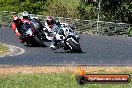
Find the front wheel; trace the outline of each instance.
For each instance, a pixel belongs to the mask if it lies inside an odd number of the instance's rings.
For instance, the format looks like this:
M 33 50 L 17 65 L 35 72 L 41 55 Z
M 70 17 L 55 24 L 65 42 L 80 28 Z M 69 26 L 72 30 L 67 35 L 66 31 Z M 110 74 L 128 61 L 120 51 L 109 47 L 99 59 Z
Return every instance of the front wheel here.
M 68 38 L 66 41 L 67 46 L 68 45 L 72 52 L 82 53 L 82 51 L 80 47 L 80 44 L 72 37 Z

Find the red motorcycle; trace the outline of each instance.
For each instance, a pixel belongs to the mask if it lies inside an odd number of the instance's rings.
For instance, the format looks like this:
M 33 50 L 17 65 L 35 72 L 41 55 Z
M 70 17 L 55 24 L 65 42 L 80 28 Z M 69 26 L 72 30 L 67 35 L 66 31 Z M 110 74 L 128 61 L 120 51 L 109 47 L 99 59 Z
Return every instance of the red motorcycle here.
M 20 27 L 22 35 L 24 40 L 27 44 L 28 45 L 38 45 L 45 46 L 43 39 L 43 38 L 39 33 L 36 29 L 35 31 L 35 28 L 33 24 L 27 21 L 24 21 Z

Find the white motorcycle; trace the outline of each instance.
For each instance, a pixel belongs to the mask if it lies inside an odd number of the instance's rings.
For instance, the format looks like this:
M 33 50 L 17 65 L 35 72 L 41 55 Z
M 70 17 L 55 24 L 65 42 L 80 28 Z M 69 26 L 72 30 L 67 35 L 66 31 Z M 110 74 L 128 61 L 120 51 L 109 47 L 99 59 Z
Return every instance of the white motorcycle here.
M 79 40 L 81 38 L 78 38 L 75 32 L 69 27 L 59 27 L 61 28 L 57 30 L 59 31 L 55 34 L 56 41 L 55 45 L 57 49 L 62 48 L 66 51 L 70 50 L 70 51 L 74 52 L 81 53 L 82 51 L 80 47 Z

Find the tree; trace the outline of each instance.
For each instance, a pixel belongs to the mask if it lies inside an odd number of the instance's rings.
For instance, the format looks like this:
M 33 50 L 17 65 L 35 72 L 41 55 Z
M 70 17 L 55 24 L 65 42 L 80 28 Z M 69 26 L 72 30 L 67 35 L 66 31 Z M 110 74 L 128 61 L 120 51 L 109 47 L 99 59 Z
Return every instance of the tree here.
M 122 22 L 129 23 L 130 21 L 129 22 L 130 17 L 130 13 L 129 9 L 132 9 L 131 5 L 131 1 L 129 0 L 109 0 L 105 1 L 107 0 L 102 0 L 101 5 L 102 3 L 101 7 L 102 5 L 101 9 L 102 7 L 101 13 L 102 11 L 102 15 L 104 15 L 104 18 L 103 19 L 105 20 L 119 22 L 119 21 Z

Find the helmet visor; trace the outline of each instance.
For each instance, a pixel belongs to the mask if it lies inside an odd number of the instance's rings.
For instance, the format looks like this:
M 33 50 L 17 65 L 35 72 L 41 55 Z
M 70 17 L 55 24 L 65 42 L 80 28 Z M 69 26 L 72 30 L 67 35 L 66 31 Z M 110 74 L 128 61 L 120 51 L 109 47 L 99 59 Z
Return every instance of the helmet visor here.
M 28 19 L 28 16 L 23 16 L 23 19 Z
M 47 20 L 47 24 L 49 25 L 53 25 L 54 24 L 54 20 Z

